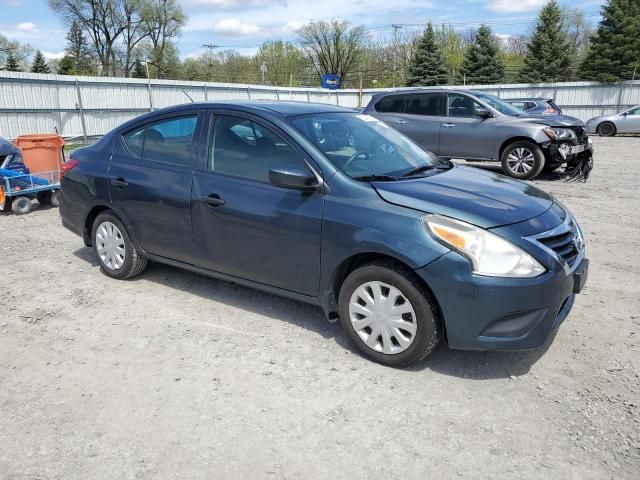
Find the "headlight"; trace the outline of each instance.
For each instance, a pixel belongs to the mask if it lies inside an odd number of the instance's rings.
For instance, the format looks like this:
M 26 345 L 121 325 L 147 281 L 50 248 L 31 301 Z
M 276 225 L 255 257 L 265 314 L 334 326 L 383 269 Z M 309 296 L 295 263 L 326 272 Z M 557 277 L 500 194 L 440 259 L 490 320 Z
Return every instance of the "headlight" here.
M 577 140 L 577 136 L 573 130 L 568 128 L 561 128 L 545 127 L 543 130 L 548 137 L 553 140 L 571 140 L 569 139 Z
M 429 232 L 435 239 L 463 255 L 471 261 L 474 274 L 487 276 L 531 278 L 539 276 L 546 271 L 544 267 L 528 254 L 512 243 L 488 231 L 466 223 L 437 215 L 428 215 L 423 218 L 423 222 Z

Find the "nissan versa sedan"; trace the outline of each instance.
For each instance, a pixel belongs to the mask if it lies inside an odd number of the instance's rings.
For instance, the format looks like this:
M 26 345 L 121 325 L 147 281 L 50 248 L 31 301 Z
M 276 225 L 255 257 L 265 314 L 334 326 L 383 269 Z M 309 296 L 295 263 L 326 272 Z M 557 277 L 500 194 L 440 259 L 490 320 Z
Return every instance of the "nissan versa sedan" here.
M 640 133 L 640 105 L 623 112 L 605 116 L 600 116 L 589 119 L 586 123 L 586 128 L 589 133 L 596 133 L 601 136 L 611 137 L 617 134 L 630 133 Z
M 342 108 L 325 105 L 256 102 L 188 104 L 148 113 L 115 129 L 92 146 L 75 151 L 64 167 L 60 208 L 63 224 L 93 247 L 103 273 L 117 280 L 138 276 L 152 260 L 321 306 L 329 321 L 339 321 L 353 344 L 370 359 L 391 366 L 406 366 L 427 356 L 444 339 L 453 350 L 531 349 L 541 346 L 566 318 L 586 280 L 588 267 L 582 232 L 571 212 L 548 194 L 522 182 L 442 160 L 375 118 Z

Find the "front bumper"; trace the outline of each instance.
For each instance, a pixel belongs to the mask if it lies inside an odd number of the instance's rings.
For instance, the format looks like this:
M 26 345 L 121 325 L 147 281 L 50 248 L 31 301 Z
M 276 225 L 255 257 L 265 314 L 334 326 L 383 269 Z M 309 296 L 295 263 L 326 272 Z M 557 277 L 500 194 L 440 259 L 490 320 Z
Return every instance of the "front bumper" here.
M 574 303 L 575 295 L 581 291 L 587 281 L 588 267 L 582 236 L 574 236 L 571 241 L 565 236 L 579 231 L 574 218 L 556 202 L 548 211 L 539 216 L 520 223 L 494 229 L 493 231 L 517 245 L 542 263 L 547 269 L 546 273 L 536 278 L 507 278 L 482 276 L 473 274 L 470 262 L 458 253 L 450 252 L 416 272 L 431 289 L 439 305 L 444 323 L 448 343 L 451 349 L 474 350 L 526 350 L 542 346 L 553 332 L 567 317 Z M 564 241 L 574 242 L 576 254 L 566 252 Z M 560 246 L 557 241 L 565 237 Z

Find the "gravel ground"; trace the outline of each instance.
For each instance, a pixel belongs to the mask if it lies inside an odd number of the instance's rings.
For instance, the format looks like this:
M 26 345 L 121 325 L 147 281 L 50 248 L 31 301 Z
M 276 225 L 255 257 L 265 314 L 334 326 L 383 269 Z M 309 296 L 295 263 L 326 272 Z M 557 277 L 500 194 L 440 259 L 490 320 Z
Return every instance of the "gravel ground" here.
M 640 479 L 640 196 L 635 169 L 640 138 L 595 139 L 596 167 L 588 184 L 569 184 L 550 176 L 534 182 L 573 209 L 585 231 L 591 264 L 589 283 L 555 338 L 540 350 L 522 353 L 455 352 L 442 345 L 431 357 L 409 370 L 392 370 L 367 361 L 352 351 L 338 325 L 326 323 L 319 309 L 154 263 L 136 280 L 119 282 L 100 274 L 92 252 L 60 224 L 57 210 L 41 208 L 26 216 L 0 215 L 2 297 L 0 316 L 0 479 L 179 478 L 405 478 Z

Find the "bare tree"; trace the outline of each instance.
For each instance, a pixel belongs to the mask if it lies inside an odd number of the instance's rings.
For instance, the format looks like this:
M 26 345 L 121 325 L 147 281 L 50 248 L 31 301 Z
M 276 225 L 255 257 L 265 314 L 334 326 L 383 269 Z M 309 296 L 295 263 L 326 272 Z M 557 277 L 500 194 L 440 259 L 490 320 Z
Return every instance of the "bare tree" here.
M 79 22 L 91 40 L 103 69 L 104 74 L 116 76 L 116 54 L 115 43 L 126 28 L 126 24 L 120 0 L 49 0 L 49 4 L 53 10 L 65 20 L 70 23 L 75 20 Z
M 344 82 L 356 67 L 365 43 L 366 35 L 364 27 L 360 26 L 353 26 L 348 22 L 335 19 L 328 21 L 311 22 L 299 30 L 300 40 L 305 54 L 313 66 L 318 75 L 327 74 L 338 74 L 343 82 Z
M 151 55 L 153 64 L 160 66 L 159 68 L 164 68 L 170 60 L 170 55 L 175 49 L 174 41 L 180 34 L 182 28 L 186 22 L 186 18 L 180 6 L 176 0 L 144 0 L 140 8 L 142 17 L 145 23 L 146 29 L 151 45 Z
M 136 61 L 134 54 L 135 49 L 143 40 L 149 36 L 149 32 L 146 21 L 141 14 L 141 0 L 121 0 L 122 4 L 121 6 L 123 15 L 124 24 L 123 35 L 124 53 L 123 66 L 124 76 L 129 77 L 130 73 L 134 66 Z

